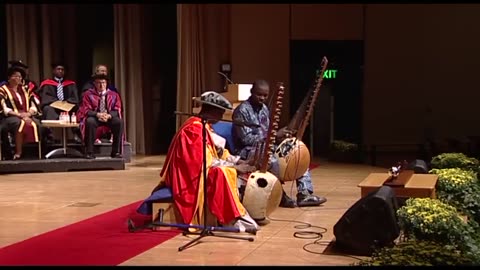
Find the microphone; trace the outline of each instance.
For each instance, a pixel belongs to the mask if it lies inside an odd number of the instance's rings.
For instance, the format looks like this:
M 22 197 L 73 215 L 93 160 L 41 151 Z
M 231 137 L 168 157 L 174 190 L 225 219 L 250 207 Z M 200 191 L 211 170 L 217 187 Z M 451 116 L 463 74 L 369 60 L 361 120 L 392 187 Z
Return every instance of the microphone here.
M 229 83 L 234 84 L 234 82 L 229 79 L 227 75 L 221 72 L 217 72 L 217 73 L 225 78 Z
M 233 123 L 234 125 L 250 127 L 262 127 L 258 124 L 252 123 L 248 123 L 241 121 L 232 120 L 222 119 L 218 119 L 219 120 L 217 121 L 228 122 Z M 179 115 L 193 116 L 208 120 L 217 120 L 217 119 L 209 119 L 199 114 L 195 113 L 189 113 L 185 112 L 175 111 L 174 114 Z

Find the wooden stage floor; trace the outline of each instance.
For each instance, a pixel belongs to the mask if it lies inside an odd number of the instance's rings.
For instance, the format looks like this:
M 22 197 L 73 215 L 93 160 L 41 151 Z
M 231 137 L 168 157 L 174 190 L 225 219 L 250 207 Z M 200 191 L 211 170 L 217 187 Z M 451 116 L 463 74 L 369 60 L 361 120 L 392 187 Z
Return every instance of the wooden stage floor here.
M 178 253 L 177 248 L 191 240 L 191 237 L 179 235 L 137 256 L 126 261 L 121 265 L 315 265 L 334 266 L 349 265 L 359 259 L 337 253 L 329 252 L 328 244 L 334 239 L 333 227 L 346 210 L 360 199 L 360 190 L 357 186 L 370 172 L 386 172 L 385 168 L 377 167 L 361 164 L 343 164 L 317 160 L 318 167 L 311 171 L 316 195 L 326 196 L 328 200 L 323 206 L 290 209 L 279 208 L 271 214 L 271 218 L 290 221 L 273 221 L 258 232 L 253 242 L 213 237 L 205 237 L 200 244 Z M 34 236 L 146 198 L 158 182 L 164 156 L 135 156 L 124 170 L 92 171 L 0 175 L 0 209 L 2 218 L 0 222 L 0 248 Z M 295 238 L 292 234 L 303 229 L 293 228 L 299 224 L 294 221 L 308 222 L 315 226 L 323 227 L 327 230 L 319 244 L 304 246 L 316 240 Z M 284 187 L 288 194 L 295 196 L 297 189 L 288 182 Z M 67 207 L 75 203 L 92 203 L 93 207 Z M 307 252 L 303 247 L 315 253 Z M 305 230 L 316 230 L 309 228 Z

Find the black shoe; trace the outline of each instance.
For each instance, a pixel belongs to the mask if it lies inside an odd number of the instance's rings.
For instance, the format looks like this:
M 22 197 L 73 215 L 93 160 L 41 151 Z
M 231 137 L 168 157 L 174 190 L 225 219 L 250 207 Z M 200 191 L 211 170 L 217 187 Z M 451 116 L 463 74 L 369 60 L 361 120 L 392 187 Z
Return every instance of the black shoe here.
M 82 140 L 81 137 L 79 137 L 76 133 L 74 136 L 74 142 L 78 144 L 82 144 Z
M 92 153 L 87 153 L 85 156 L 86 159 L 95 159 L 96 158 L 94 154 Z
M 328 200 L 324 197 L 320 197 L 312 194 L 310 194 L 307 192 L 302 192 L 297 194 L 297 204 L 299 207 L 312 206 L 318 206 L 326 202 Z
M 287 208 L 295 208 L 296 205 L 294 201 L 289 197 L 288 196 L 285 192 L 283 192 L 281 201 L 279 205 L 280 207 Z
M 117 153 L 119 152 L 115 153 L 111 153 L 111 158 L 123 158 L 121 154 L 122 153 Z

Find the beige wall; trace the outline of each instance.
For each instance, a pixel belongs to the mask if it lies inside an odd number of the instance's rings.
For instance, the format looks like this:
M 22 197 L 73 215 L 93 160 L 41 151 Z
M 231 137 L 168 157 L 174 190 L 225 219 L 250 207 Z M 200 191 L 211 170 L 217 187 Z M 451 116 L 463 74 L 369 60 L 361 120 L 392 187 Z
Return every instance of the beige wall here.
M 376 143 L 417 142 L 423 139 L 425 127 L 433 126 L 433 135 L 438 138 L 466 135 L 480 135 L 480 128 L 476 125 L 480 92 L 476 89 L 480 46 L 480 4 L 416 5 L 371 4 L 367 5 L 287 4 L 231 4 L 231 60 L 233 71 L 233 80 L 237 82 L 249 82 L 257 78 L 264 78 L 272 82 L 282 80 L 289 86 L 289 39 L 303 40 L 365 40 L 365 54 L 363 104 L 363 139 L 365 143 Z M 431 115 L 426 114 L 426 107 L 431 107 L 433 111 Z
M 480 94 L 476 88 L 479 58 L 478 49 L 480 45 L 480 30 L 477 26 L 480 22 L 480 5 L 462 5 L 368 5 L 366 12 L 366 32 L 365 47 L 366 64 L 365 73 L 363 134 L 365 142 L 414 142 L 422 139 L 425 127 L 429 125 L 433 127 L 433 135 L 438 138 L 451 137 L 466 135 L 480 135 L 480 129 L 476 123 L 478 119 L 478 102 Z M 425 112 L 428 105 L 434 110 L 429 117 Z
M 235 83 L 250 83 L 257 79 L 264 79 L 268 81 L 273 85 L 277 82 L 282 81 L 288 90 L 289 84 L 289 5 L 283 4 L 231 4 L 231 52 L 232 78 Z M 284 105 L 285 110 L 282 115 L 282 120 L 285 121 L 283 116 L 288 116 L 288 104 L 287 101 Z M 284 98 L 288 100 L 289 95 L 287 91 Z
M 363 40 L 363 19 L 364 5 L 358 4 L 306 4 L 291 4 L 291 39 L 296 40 Z

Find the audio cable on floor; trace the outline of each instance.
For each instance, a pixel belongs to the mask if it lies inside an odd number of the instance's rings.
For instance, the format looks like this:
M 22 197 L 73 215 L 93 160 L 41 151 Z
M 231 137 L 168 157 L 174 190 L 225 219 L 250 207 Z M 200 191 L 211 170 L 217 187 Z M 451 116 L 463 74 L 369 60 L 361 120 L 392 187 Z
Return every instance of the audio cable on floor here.
M 292 222 L 297 223 L 301 223 L 294 226 L 295 229 L 299 229 L 301 231 L 296 231 L 293 233 L 293 237 L 301 239 L 315 239 L 314 242 L 308 243 L 303 246 L 303 250 L 304 250 L 310 253 L 317 254 L 322 254 L 317 252 L 307 249 L 308 246 L 313 245 L 317 245 L 325 243 L 328 245 L 328 242 L 320 241 L 323 239 L 323 235 L 327 232 L 326 228 L 319 226 L 313 225 L 307 222 L 298 221 L 294 220 L 279 219 L 269 218 L 270 220 L 275 221 Z M 311 230 L 316 228 L 318 230 Z M 309 228 L 310 230 L 304 230 Z

